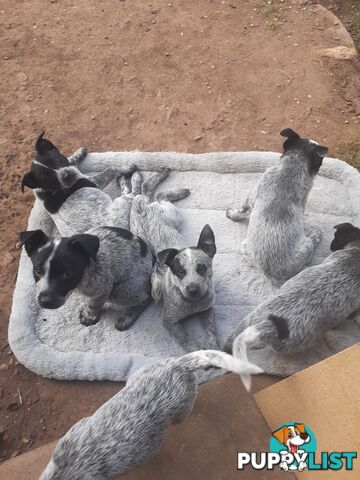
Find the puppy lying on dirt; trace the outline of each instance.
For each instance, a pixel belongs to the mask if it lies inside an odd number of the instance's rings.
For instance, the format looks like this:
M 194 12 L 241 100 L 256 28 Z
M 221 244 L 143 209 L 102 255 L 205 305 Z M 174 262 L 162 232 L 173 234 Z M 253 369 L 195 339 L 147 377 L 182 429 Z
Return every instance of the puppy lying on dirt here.
M 261 304 L 241 322 L 239 327 L 226 342 L 225 349 L 228 353 L 231 349 L 236 357 L 244 358 L 245 352 L 245 345 L 250 342 L 261 343 L 271 346 L 274 350 L 290 354 L 306 350 L 318 341 L 324 333 L 343 322 L 360 308 L 360 230 L 349 223 L 345 223 L 336 226 L 335 237 L 331 245 L 332 252 L 321 264 L 307 268 L 285 283 L 275 295 Z
M 214 299 L 212 260 L 216 252 L 215 238 L 212 230 L 208 224 L 202 230 L 196 247 L 188 247 L 185 239 L 180 232 L 183 220 L 179 211 L 171 202 L 185 198 L 190 192 L 186 189 L 179 189 L 175 191 L 158 193 L 154 202 L 154 193 L 157 185 L 169 175 L 169 170 L 165 168 L 162 172 L 156 173 L 143 182 L 143 194 L 135 197 L 130 216 L 130 229 L 146 241 L 157 258 L 157 263 L 152 274 L 152 295 L 156 302 L 163 301 L 163 322 L 168 331 L 186 351 L 191 351 L 199 348 L 196 342 L 191 341 L 181 321 L 189 316 L 199 313 L 208 337 L 208 348 L 218 348 L 215 330 L 212 306 Z
M 136 167 L 129 168 L 125 167 L 107 168 L 96 176 L 90 177 L 80 172 L 76 165 L 82 161 L 87 155 L 87 150 L 81 147 L 69 160 L 48 140 L 41 135 L 36 142 L 36 154 L 31 166 L 31 170 L 24 175 L 22 182 L 22 192 L 26 186 L 34 190 L 37 197 L 42 203 L 56 225 L 61 235 L 67 236 L 84 232 L 96 226 L 103 225 L 115 226 L 128 228 L 129 208 L 129 202 L 126 197 L 120 196 L 114 200 L 106 193 L 102 191 L 113 179 L 123 176 L 129 176 L 135 171 Z
M 321 166 L 328 149 L 311 140 L 303 139 L 291 129 L 284 129 L 280 134 L 288 139 L 283 143 L 284 151 L 279 164 L 266 170 L 255 190 L 247 199 L 242 209 L 227 209 L 227 217 L 234 221 L 242 221 L 249 218 L 249 223 L 246 240 L 243 245 L 251 263 L 258 268 L 276 284 L 280 285 L 303 269 L 310 261 L 316 248 L 320 243 L 322 235 L 320 228 L 304 226 L 304 212 L 309 192 L 313 185 L 313 181 Z
M 42 308 L 57 309 L 63 305 L 71 293 L 75 289 L 90 300 L 80 311 L 80 322 L 87 326 L 96 324 L 99 320 L 105 303 L 109 302 L 122 313 L 115 326 L 118 330 L 122 330 L 136 320 L 151 300 L 151 276 L 153 264 L 153 255 L 144 241 L 125 229 L 114 227 L 97 227 L 85 233 L 57 239 L 49 239 L 42 230 L 21 232 L 20 240 L 32 262 L 34 279 L 37 285 L 37 301 Z
M 109 400 L 91 416 L 83 419 L 73 426 L 59 442 L 50 461 L 39 480 L 110 480 L 128 472 L 142 464 L 159 450 L 167 427 L 170 423 L 181 422 L 191 411 L 197 393 L 196 370 L 203 368 L 220 367 L 240 374 L 244 373 L 248 375 L 262 373 L 261 369 L 255 365 L 218 351 L 205 350 L 191 353 L 181 357 L 163 360 L 141 369 L 130 377 L 124 389 Z

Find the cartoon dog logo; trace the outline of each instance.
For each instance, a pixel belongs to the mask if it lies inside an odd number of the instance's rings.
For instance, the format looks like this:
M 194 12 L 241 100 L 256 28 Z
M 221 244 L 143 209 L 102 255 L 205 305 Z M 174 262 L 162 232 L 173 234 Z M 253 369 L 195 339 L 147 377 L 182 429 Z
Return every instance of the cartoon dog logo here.
M 295 423 L 294 425 L 290 425 L 284 426 L 273 432 L 272 435 L 275 438 L 282 444 L 287 447 L 289 453 L 293 454 L 300 453 L 298 454 L 304 453 L 304 450 L 298 448 L 306 443 L 310 442 L 310 435 L 306 431 L 304 423 Z M 308 465 L 304 462 L 300 462 L 296 470 L 303 471 Z M 288 472 L 289 466 L 287 462 L 282 462 L 279 467 Z

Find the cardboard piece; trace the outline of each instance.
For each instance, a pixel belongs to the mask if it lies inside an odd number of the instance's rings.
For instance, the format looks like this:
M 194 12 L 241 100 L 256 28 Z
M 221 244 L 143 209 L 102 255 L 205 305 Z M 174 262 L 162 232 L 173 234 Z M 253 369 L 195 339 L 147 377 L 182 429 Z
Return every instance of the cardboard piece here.
M 359 458 L 354 461 L 354 471 L 341 470 L 337 471 L 307 471 L 297 474 L 297 478 L 304 480 L 358 480 L 360 476 L 360 386 L 359 376 L 360 368 L 360 343 L 313 366 L 255 394 L 255 400 L 272 431 L 284 423 L 289 422 L 301 422 L 310 427 L 317 439 L 317 452 L 358 452 Z
M 236 470 L 238 451 L 260 451 L 268 449 L 270 432 L 253 399 L 244 389 L 237 375 L 225 375 L 200 386 L 193 413 L 181 424 L 170 426 L 160 452 L 148 462 L 120 479 L 124 480 L 203 480 L 237 480 L 241 478 L 249 480 L 294 480 L 294 476 L 288 473 L 270 472 L 253 471 L 241 472 Z M 50 458 L 56 443 L 54 442 L 3 463 L 0 467 L 0 478 L 5 480 L 37 480 Z M 255 383 L 256 390 L 278 380 L 270 377 L 258 377 Z

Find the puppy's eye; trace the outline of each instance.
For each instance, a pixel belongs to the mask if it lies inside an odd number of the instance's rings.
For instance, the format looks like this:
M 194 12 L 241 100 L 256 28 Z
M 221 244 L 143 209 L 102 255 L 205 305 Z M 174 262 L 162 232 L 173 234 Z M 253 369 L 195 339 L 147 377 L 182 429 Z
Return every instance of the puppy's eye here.
M 207 270 L 207 266 L 203 264 L 198 264 L 196 270 L 199 275 L 204 276 L 206 274 Z
M 64 279 L 70 279 L 72 276 L 73 275 L 71 270 L 65 270 L 62 275 Z
M 176 270 L 176 274 L 179 276 L 185 276 L 186 274 L 186 272 L 184 268 L 180 267 L 179 266 Z
M 289 432 L 288 437 L 290 438 L 294 437 L 293 436 L 292 432 Z

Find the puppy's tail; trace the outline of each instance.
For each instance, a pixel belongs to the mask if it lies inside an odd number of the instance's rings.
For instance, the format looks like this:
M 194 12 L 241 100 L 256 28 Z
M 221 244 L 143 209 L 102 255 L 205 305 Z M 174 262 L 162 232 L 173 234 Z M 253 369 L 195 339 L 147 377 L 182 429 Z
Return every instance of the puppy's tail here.
M 253 325 L 248 327 L 233 340 L 232 351 L 234 356 L 248 362 L 247 349 L 248 344 L 258 341 L 264 341 L 266 344 L 275 334 L 277 338 L 277 341 L 287 339 L 289 336 L 289 332 L 288 321 L 284 318 L 271 314 L 268 317 L 271 323 L 267 322 L 259 325 Z M 251 377 L 245 373 L 241 376 L 244 385 L 251 381 Z
M 240 374 L 242 381 L 244 376 L 249 379 L 251 375 L 259 374 L 263 372 L 261 368 L 251 363 L 247 360 L 241 359 L 220 351 L 214 350 L 200 350 L 184 355 L 177 360 L 179 365 L 180 366 L 194 372 L 199 369 L 207 369 L 212 367 L 221 368 Z M 251 383 L 251 382 L 243 382 L 245 387 L 249 392 Z
M 260 338 L 261 334 L 260 330 L 255 326 L 248 327 L 241 333 L 235 338 L 232 346 L 232 350 L 234 357 L 243 361 L 248 362 L 247 351 L 247 345 L 255 341 Z M 245 372 L 240 374 L 241 379 L 246 389 L 249 391 L 251 386 L 251 377 L 249 373 Z

